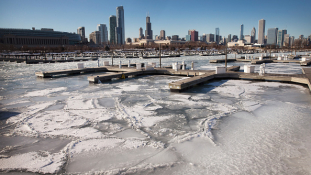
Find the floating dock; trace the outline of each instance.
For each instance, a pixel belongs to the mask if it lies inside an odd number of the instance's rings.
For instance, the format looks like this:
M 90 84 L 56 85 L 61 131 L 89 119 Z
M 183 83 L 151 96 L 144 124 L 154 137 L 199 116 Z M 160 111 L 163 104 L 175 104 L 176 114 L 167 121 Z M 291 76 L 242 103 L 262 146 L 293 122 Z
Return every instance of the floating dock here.
M 189 76 L 189 78 L 174 82 L 168 84 L 171 91 L 175 91 L 179 92 L 200 84 L 205 83 L 213 79 L 244 79 L 248 80 L 271 81 L 278 81 L 283 82 L 304 84 L 309 86 L 311 92 L 311 68 L 303 68 L 303 74 L 269 74 L 259 75 L 258 73 L 254 73 L 234 72 L 239 70 L 241 66 L 236 66 L 228 67 L 226 72 L 217 74 L 215 70 L 176 70 L 168 68 L 152 68 L 145 70 L 145 68 L 137 70 L 136 67 L 126 67 L 120 68 L 117 66 L 108 66 L 104 67 L 88 68 L 78 69 L 66 70 L 46 72 L 36 72 L 36 76 L 45 78 L 46 77 L 53 77 L 54 75 L 65 74 L 78 74 L 82 72 L 113 72 L 111 73 L 106 73 L 101 75 L 91 76 L 88 77 L 88 81 L 91 83 L 98 83 L 106 81 L 110 81 L 113 79 L 124 79 L 129 77 L 133 77 L 143 75 L 160 75 L 183 76 Z
M 311 60 L 304 61 L 296 60 L 284 60 L 268 59 L 261 59 L 263 60 L 255 59 L 227 59 L 227 62 L 251 62 L 249 63 L 254 64 L 271 63 L 297 63 L 301 65 L 302 66 L 307 66 L 311 64 Z M 225 59 L 217 59 L 213 60 L 210 60 L 210 63 L 224 63 L 225 61 Z

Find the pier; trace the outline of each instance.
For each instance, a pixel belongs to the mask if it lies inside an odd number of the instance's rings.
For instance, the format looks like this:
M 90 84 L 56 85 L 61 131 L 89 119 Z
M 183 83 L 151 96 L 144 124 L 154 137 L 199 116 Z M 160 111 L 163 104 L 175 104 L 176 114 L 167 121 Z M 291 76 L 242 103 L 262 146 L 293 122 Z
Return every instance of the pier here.
M 263 60 L 255 59 L 240 59 L 236 58 L 238 59 L 227 59 L 227 62 L 251 62 L 249 63 L 254 64 L 271 63 L 296 63 L 301 65 L 302 66 L 307 66 L 311 64 L 311 60 L 302 61 L 298 60 L 285 60 L 269 59 L 261 59 Z M 210 63 L 224 63 L 225 61 L 225 59 L 217 59 L 213 60 L 210 60 Z

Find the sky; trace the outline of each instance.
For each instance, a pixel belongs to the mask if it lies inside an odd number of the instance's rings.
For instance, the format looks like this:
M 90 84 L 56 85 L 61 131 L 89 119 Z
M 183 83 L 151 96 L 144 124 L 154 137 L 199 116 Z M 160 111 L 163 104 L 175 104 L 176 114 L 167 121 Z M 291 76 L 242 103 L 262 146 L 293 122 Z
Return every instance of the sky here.
M 45 28 L 52 28 L 56 31 L 73 32 L 77 32 L 77 28 L 84 25 L 87 38 L 91 32 L 97 30 L 97 24 L 106 24 L 109 31 L 109 19 L 110 15 L 116 15 L 116 6 L 123 6 L 124 10 L 125 26 L 125 37 L 128 38 L 138 37 L 140 26 L 145 32 L 146 26 L 146 15 L 149 13 L 152 25 L 153 35 L 160 35 L 160 30 L 165 30 L 167 36 L 176 35 L 180 37 L 185 37 L 190 29 L 194 29 L 199 32 L 199 36 L 205 33 L 210 33 L 214 34 L 217 27 L 220 29 L 220 35 L 227 37 L 230 34 L 239 36 L 240 30 L 240 25 L 244 24 L 244 35 L 250 35 L 253 27 L 256 27 L 256 38 L 258 38 L 258 22 L 261 18 L 266 20 L 265 31 L 266 36 L 268 28 L 278 27 L 280 29 L 287 29 L 287 33 L 296 38 L 300 35 L 308 36 L 311 35 L 311 16 L 310 12 L 311 0 L 216 0 L 122 0 L 0 0 L 0 28 L 19 28 L 30 29 L 34 26 L 36 29 Z

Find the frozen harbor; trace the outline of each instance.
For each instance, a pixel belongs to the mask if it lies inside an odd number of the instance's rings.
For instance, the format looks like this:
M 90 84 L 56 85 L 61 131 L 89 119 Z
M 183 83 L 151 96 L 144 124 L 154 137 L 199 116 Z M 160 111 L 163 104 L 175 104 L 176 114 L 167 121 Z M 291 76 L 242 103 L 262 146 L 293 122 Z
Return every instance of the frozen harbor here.
M 0 171 L 14 173 L 20 172 L 24 173 L 105 174 L 311 174 L 311 127 L 311 96 L 308 88 L 300 85 L 275 82 L 256 82 L 241 80 L 220 80 L 198 86 L 182 93 L 169 92 L 168 83 L 188 77 L 162 76 L 145 76 L 99 84 L 89 84 L 86 78 L 92 74 L 47 79 L 36 78 L 35 72 L 76 68 L 77 63 L 63 63 L 30 65 L 4 62 L 0 64 L 1 73 L 0 78 Z M 194 60 L 196 69 L 210 70 L 222 64 L 209 64 L 209 59 L 223 58 L 225 56 L 206 57 L 192 56 L 185 57 L 162 59 L 164 66 L 177 61 L 184 61 L 189 65 Z M 291 63 L 273 63 L 266 66 L 267 73 L 302 74 L 300 65 Z M 143 60 L 131 58 L 131 62 L 158 62 L 158 59 Z M 86 68 L 97 66 L 97 61 L 84 62 Z M 115 62 L 121 61 L 127 64 L 127 59 L 115 58 Z M 241 65 L 250 63 L 229 63 L 229 65 Z M 108 58 L 100 58 L 100 62 L 112 60 Z M 254 70 L 259 71 L 259 64 Z M 228 58 L 234 58 L 233 54 Z

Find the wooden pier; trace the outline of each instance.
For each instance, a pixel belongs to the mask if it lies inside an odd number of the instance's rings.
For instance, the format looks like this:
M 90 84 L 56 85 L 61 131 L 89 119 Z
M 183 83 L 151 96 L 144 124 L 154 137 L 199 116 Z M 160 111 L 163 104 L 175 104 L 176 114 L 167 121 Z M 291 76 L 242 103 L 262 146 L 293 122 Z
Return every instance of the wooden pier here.
M 301 65 L 302 66 L 307 66 L 311 64 L 311 60 L 304 61 L 296 60 L 285 60 L 269 59 L 261 59 L 263 60 L 255 59 L 240 59 L 236 58 L 238 59 L 227 59 L 227 62 L 250 62 L 251 64 L 255 64 L 272 63 L 297 63 Z M 210 63 L 224 63 L 225 61 L 225 59 L 217 59 L 213 60 L 210 60 Z
M 107 66 L 105 67 L 88 68 L 80 69 L 65 70 L 46 72 L 36 72 L 36 76 L 44 78 L 62 74 L 78 74 L 88 72 L 111 72 L 103 74 L 94 76 L 88 76 L 88 81 L 91 83 L 97 83 L 106 81 L 110 81 L 113 79 L 124 79 L 129 77 L 133 77 L 143 75 L 160 75 L 183 76 L 187 76 L 191 78 L 189 78 L 174 82 L 168 84 L 171 91 L 175 91 L 179 92 L 200 84 L 205 83 L 211 80 L 216 79 L 243 79 L 247 80 L 268 81 L 276 81 L 292 83 L 304 84 L 309 86 L 311 92 L 311 68 L 303 68 L 303 74 L 268 74 L 260 75 L 257 73 L 251 73 L 237 72 L 240 68 L 240 66 L 236 66 L 228 67 L 226 73 L 216 74 L 216 71 L 212 70 L 179 70 L 175 71 L 174 69 L 166 68 L 153 68 L 145 70 L 145 68 L 137 70 L 136 67 L 124 67 L 120 68 L 117 66 Z

